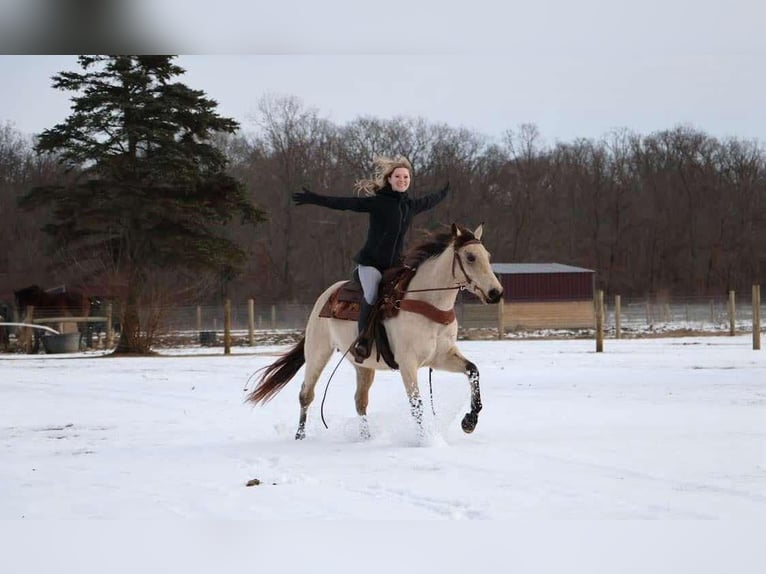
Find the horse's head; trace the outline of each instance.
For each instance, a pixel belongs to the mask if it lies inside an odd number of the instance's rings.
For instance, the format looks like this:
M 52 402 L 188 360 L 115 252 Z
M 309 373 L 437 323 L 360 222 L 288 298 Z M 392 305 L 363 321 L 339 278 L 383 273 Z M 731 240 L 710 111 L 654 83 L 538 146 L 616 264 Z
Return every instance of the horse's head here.
M 492 270 L 490 262 L 490 254 L 481 242 L 481 238 L 483 231 L 483 224 L 479 226 L 472 232 L 464 227 L 460 227 L 453 223 L 452 228 L 454 254 L 453 274 L 459 279 L 464 279 L 465 288 L 476 296 L 484 303 L 497 303 L 502 299 L 503 289 L 501 284 Z

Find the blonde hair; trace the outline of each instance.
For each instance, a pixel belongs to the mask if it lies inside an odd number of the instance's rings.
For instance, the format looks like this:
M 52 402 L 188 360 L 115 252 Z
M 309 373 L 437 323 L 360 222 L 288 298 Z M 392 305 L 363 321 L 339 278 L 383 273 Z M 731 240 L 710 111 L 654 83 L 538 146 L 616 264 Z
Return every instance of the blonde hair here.
M 355 189 L 359 192 L 368 195 L 373 195 L 388 184 L 388 179 L 397 168 L 407 168 L 412 177 L 412 166 L 408 159 L 402 155 L 398 155 L 393 157 L 381 156 L 376 156 L 373 160 L 374 170 L 373 174 L 370 178 L 358 180 L 355 184 Z

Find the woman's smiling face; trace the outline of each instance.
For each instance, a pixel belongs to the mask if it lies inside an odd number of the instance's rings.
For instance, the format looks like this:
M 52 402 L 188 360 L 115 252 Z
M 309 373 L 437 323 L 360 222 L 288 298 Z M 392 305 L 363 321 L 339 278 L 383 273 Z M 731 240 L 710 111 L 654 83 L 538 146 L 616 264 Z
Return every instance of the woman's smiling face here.
M 409 170 L 405 167 L 399 167 L 394 170 L 388 178 L 388 182 L 393 190 L 399 192 L 406 192 L 410 185 L 410 180 L 411 178 Z

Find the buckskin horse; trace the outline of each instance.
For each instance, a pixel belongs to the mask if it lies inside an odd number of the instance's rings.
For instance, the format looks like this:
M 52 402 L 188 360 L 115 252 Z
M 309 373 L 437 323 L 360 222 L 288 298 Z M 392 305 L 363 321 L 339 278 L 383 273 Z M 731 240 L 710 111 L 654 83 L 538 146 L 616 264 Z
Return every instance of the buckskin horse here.
M 462 355 L 456 345 L 458 328 L 454 308 L 458 290 L 465 289 L 477 296 L 482 303 L 498 303 L 502 296 L 502 286 L 491 269 L 489 253 L 481 242 L 482 224 L 474 231 L 454 224 L 450 227 L 427 235 L 405 253 L 403 264 L 389 284 L 384 276 L 376 312 L 383 316 L 382 321 L 409 400 L 411 412 L 422 434 L 423 406 L 418 387 L 417 372 L 419 367 L 430 367 L 435 370 L 466 373 L 470 387 L 470 411 L 463 417 L 461 425 L 464 432 L 471 433 L 475 430 L 481 405 L 478 367 Z M 300 413 L 296 439 L 304 439 L 308 409 L 314 399 L 316 383 L 334 351 L 350 349 L 358 335 L 356 322 L 321 316 L 328 303 L 347 282 L 340 280 L 324 291 L 314 305 L 307 323 L 304 337 L 276 361 L 263 369 L 257 385 L 246 400 L 255 404 L 264 403 L 275 396 L 297 373 L 306 364 L 304 379 L 299 395 Z M 362 364 L 352 362 L 356 370 L 355 404 L 363 438 L 370 438 L 367 412 L 369 393 L 376 370 L 392 368 L 380 353 L 381 341 L 378 337 L 371 354 Z

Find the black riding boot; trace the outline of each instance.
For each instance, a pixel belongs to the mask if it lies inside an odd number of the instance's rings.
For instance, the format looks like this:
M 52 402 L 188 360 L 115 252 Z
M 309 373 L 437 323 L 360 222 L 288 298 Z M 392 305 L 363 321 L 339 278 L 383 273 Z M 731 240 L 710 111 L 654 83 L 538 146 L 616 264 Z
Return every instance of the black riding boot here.
M 362 298 L 359 311 L 358 326 L 359 336 L 353 348 L 353 354 L 357 363 L 361 363 L 370 356 L 372 343 L 370 335 L 367 331 L 372 310 L 374 306 L 368 303 Z

